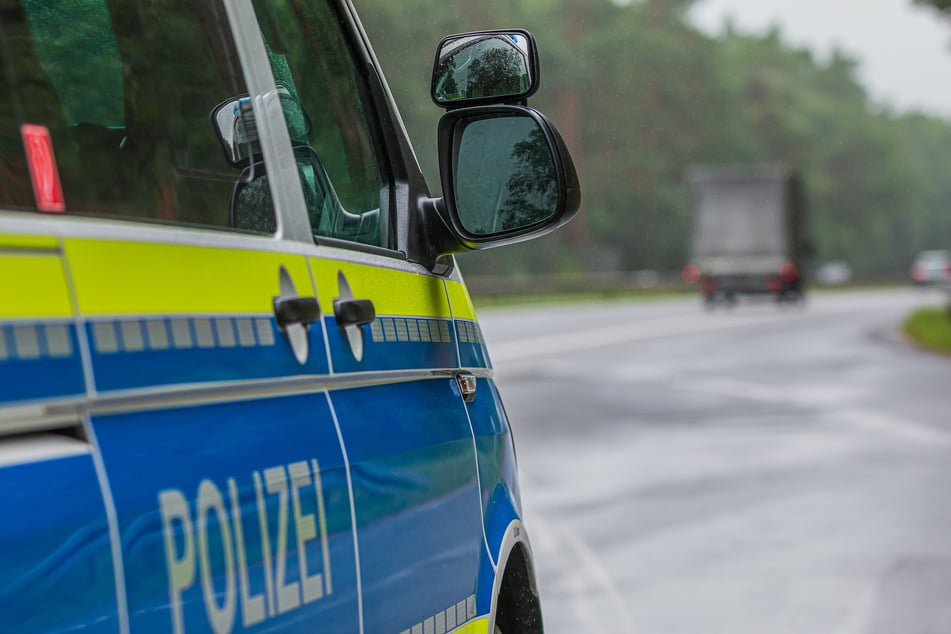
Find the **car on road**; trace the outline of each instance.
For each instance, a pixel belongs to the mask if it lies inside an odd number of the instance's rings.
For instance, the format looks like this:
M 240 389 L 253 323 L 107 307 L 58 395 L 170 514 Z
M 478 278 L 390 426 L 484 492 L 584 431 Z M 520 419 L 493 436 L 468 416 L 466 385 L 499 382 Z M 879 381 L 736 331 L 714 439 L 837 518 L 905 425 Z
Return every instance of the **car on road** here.
M 820 285 L 825 286 L 840 286 L 848 284 L 852 278 L 852 273 L 851 268 L 847 262 L 835 260 L 824 263 L 817 268 L 815 275 L 816 282 Z
M 909 276 L 913 283 L 920 286 L 929 285 L 951 285 L 951 251 L 945 250 L 929 250 L 919 253 L 909 270 Z
M 532 553 L 522 520 L 513 441 L 479 323 L 453 254 L 532 239 L 567 223 L 580 206 L 580 188 L 570 156 L 553 124 L 526 103 L 539 84 L 535 40 L 519 29 L 451 35 L 439 45 L 433 86 L 456 85 L 433 98 L 445 112 L 438 129 L 443 197 L 431 198 L 388 89 L 354 9 L 347 0 L 212 0 L 190 3 L 102 0 L 51 3 L 11 0 L 0 13 L 0 537 L 0 629 L 7 631 L 173 632 L 294 631 L 429 633 L 541 632 L 542 626 Z M 460 40 L 465 39 L 466 73 L 451 74 Z

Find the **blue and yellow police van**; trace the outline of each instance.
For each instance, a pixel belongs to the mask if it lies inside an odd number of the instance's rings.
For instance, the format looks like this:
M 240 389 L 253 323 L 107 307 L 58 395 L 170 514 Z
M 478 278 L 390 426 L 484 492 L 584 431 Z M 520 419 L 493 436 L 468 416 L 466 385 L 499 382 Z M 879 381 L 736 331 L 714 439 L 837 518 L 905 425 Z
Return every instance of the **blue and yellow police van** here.
M 541 632 L 542 622 L 528 537 L 522 525 L 513 443 L 482 333 L 453 254 L 537 237 L 569 221 L 580 205 L 579 182 L 564 144 L 549 120 L 526 104 L 538 84 L 537 50 L 529 33 L 516 29 L 450 35 L 437 48 L 431 96 L 444 111 L 438 131 L 443 196 L 431 197 L 365 33 L 347 0 L 0 0 L 0 632 L 386 632 L 412 634 Z

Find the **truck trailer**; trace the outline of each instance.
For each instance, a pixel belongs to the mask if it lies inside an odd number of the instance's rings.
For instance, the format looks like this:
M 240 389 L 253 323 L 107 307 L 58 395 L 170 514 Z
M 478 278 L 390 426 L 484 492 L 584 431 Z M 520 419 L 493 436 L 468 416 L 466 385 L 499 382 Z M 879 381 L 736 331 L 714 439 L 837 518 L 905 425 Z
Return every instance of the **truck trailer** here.
M 695 166 L 687 173 L 693 201 L 692 263 L 684 267 L 682 274 L 685 281 L 697 285 L 708 306 L 713 306 L 720 300 L 732 305 L 740 295 L 770 295 L 780 302 L 793 302 L 801 300 L 804 289 L 803 268 L 809 247 L 806 232 L 804 196 L 800 179 L 793 169 L 783 165 L 762 164 L 731 166 Z

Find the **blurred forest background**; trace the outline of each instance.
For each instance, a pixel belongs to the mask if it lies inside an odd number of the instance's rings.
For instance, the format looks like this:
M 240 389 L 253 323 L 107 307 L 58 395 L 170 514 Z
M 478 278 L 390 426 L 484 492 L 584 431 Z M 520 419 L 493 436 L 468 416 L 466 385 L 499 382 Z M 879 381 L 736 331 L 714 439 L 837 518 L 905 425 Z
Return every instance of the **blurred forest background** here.
M 392 89 L 434 195 L 439 189 L 435 136 L 441 111 L 429 100 L 429 80 L 436 44 L 446 34 L 488 28 L 525 27 L 538 39 L 541 64 L 541 89 L 529 102 L 554 121 L 571 149 L 584 188 L 582 213 L 563 230 L 541 240 L 491 252 L 463 256 L 465 272 L 470 275 L 652 270 L 674 273 L 689 261 L 690 201 L 684 178 L 687 166 L 697 163 L 785 162 L 800 168 L 806 184 L 816 265 L 832 260 L 845 261 L 858 279 L 901 279 L 918 250 L 951 247 L 951 121 L 933 116 L 892 111 L 872 100 L 857 78 L 857 62 L 841 51 L 820 60 L 809 51 L 788 45 L 779 30 L 756 36 L 727 29 L 721 37 L 709 37 L 690 24 L 686 14 L 695 0 L 639 0 L 622 7 L 607 0 L 451 0 L 354 0 Z M 946 9 L 947 0 L 915 0 Z

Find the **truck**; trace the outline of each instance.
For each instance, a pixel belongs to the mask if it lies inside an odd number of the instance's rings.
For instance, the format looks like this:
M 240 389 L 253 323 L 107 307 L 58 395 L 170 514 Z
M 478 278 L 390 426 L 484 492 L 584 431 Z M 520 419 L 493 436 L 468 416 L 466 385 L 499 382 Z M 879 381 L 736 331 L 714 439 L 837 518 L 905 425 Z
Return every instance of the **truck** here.
M 690 169 L 687 178 L 693 199 L 692 259 L 682 271 L 684 281 L 697 286 L 708 307 L 714 307 L 719 300 L 732 305 L 740 295 L 769 295 L 781 303 L 801 301 L 804 289 L 804 262 L 809 250 L 805 219 L 806 212 L 801 180 L 794 168 L 779 164 L 754 164 L 750 165 L 695 166 Z

